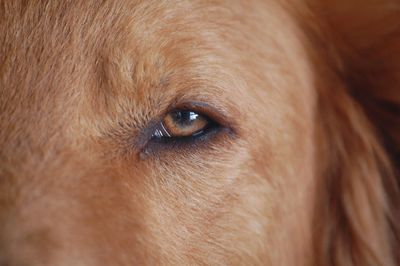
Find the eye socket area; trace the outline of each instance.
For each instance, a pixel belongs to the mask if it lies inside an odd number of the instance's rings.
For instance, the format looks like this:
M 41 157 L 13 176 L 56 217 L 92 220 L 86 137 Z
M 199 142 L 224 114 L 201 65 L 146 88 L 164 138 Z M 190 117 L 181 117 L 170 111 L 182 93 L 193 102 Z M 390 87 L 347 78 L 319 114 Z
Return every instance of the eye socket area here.
M 166 114 L 163 119 L 155 130 L 152 136 L 153 138 L 164 139 L 170 139 L 189 138 L 199 136 L 207 133 L 211 129 L 219 125 L 207 116 L 199 112 L 191 110 L 176 110 Z

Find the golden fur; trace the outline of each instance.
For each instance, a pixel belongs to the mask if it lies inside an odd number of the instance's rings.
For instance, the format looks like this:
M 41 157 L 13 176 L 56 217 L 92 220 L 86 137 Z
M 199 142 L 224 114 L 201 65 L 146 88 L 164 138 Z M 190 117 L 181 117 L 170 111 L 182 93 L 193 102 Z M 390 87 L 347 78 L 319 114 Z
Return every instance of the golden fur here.
M 396 0 L 280 0 L 221 1 L 185 0 L 122 0 L 96 1 L 0 0 L 0 265 L 305 265 L 400 266 L 400 85 L 400 3 Z M 201 102 L 213 107 L 226 127 L 226 131 L 205 142 L 190 146 L 152 147 L 148 140 L 148 129 L 172 107 L 189 102 Z

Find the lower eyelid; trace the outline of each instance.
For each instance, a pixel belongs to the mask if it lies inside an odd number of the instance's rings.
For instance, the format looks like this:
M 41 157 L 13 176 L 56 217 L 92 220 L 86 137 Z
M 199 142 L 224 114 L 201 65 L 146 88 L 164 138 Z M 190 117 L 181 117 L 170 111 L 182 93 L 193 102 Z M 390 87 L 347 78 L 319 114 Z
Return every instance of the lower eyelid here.
M 218 139 L 218 136 L 223 136 L 219 134 L 230 133 L 224 128 L 220 127 L 216 126 L 218 127 L 213 127 L 207 130 L 206 133 L 193 136 L 178 138 L 157 138 L 149 140 L 147 144 L 144 147 L 140 154 L 140 159 L 145 159 L 149 156 L 158 154 L 166 152 L 166 153 L 171 152 L 181 154 L 182 151 L 186 151 L 191 152 L 197 151 L 203 148 L 207 148 L 209 143 L 213 142 Z

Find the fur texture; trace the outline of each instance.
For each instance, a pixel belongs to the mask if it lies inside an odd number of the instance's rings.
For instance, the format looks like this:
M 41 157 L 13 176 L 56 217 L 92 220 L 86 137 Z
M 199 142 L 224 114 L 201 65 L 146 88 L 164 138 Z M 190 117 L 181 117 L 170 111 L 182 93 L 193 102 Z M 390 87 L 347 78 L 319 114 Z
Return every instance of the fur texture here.
M 156 1 L 122 0 L 96 1 L 0 0 L 0 265 L 245 265 L 398 266 L 400 262 L 400 88 L 400 3 L 396 0 L 308 0 Z M 153 126 L 170 110 L 191 102 L 202 103 L 202 109 L 220 122 L 224 129 L 214 136 L 190 145 L 159 145 L 149 140 Z

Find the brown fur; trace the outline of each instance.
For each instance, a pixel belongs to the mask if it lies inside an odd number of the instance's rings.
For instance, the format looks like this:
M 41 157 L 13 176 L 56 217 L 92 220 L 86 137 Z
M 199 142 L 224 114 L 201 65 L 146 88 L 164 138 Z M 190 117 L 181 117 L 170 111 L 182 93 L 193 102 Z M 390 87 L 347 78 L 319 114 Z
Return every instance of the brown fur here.
M 400 266 L 400 89 L 400 3 L 395 0 L 329 0 L 173 1 L 45 1 L 0 1 L 0 265 L 233 265 L 375 265 Z M 148 128 L 162 117 L 171 107 L 191 101 L 206 102 L 219 114 L 227 130 L 208 141 L 190 147 L 148 147 Z

